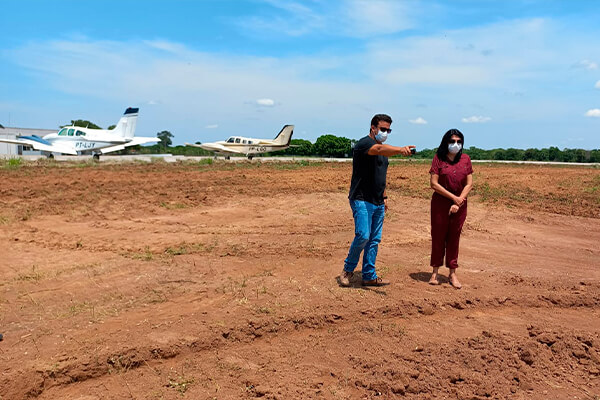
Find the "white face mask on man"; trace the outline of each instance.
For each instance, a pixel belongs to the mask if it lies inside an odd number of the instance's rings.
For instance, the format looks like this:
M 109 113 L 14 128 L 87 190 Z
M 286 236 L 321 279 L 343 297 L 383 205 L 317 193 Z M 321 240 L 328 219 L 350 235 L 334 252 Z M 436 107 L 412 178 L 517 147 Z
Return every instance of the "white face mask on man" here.
M 462 144 L 455 142 L 454 143 L 450 143 L 448 146 L 448 150 L 450 154 L 457 154 L 462 148 Z
M 388 134 L 389 133 L 385 132 L 379 131 L 375 136 L 375 138 L 378 142 L 383 143 L 387 140 Z

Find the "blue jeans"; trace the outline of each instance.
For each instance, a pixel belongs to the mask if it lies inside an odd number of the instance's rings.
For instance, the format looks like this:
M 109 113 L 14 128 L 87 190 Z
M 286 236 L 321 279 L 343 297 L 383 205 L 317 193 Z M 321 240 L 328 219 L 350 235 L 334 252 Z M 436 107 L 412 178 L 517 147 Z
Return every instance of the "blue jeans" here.
M 364 249 L 362 271 L 362 280 L 373 280 L 378 277 L 375 270 L 375 265 L 378 249 L 378 245 L 381 240 L 385 209 L 384 205 L 376 205 L 369 202 L 358 200 L 350 200 L 350 205 L 352 210 L 355 223 L 355 236 L 350 248 L 348 256 L 345 260 L 344 270 L 352 273 L 357 266 L 361 253 Z

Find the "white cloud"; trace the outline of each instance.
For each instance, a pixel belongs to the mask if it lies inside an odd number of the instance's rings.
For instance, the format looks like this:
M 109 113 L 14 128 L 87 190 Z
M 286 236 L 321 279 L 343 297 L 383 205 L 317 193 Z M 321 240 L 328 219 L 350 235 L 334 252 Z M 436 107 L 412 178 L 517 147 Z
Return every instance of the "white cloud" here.
M 244 29 L 252 31 L 259 35 L 264 35 L 268 36 L 275 32 L 294 37 L 306 35 L 317 31 L 321 31 L 327 27 L 324 16 L 304 4 L 294 1 L 287 1 L 265 0 L 263 1 L 279 11 L 279 13 L 270 13 L 268 17 L 260 16 L 253 16 L 239 19 L 236 23 Z
M 144 41 L 145 44 L 153 48 L 167 52 L 172 53 L 177 53 L 185 50 L 185 46 L 181 44 L 168 41 L 164 40 L 151 40 L 153 41 L 147 40 L 149 41 Z
M 586 117 L 600 117 L 600 109 L 589 109 L 585 114 Z
M 573 66 L 576 68 L 581 68 L 589 70 L 594 70 L 598 69 L 598 64 L 595 62 L 586 59 L 578 62 Z
M 595 87 L 596 89 L 600 89 L 600 80 L 596 82 Z
M 270 36 L 275 33 L 296 37 L 310 35 L 328 35 L 352 37 L 357 38 L 374 37 L 398 32 L 413 28 L 417 23 L 415 16 L 419 11 L 418 3 L 410 3 L 393 0 L 348 0 L 335 2 L 315 1 L 310 2 L 290 0 L 262 0 L 273 8 L 266 17 L 264 11 L 259 15 L 255 15 L 239 19 L 236 24 L 245 30 L 261 36 Z
M 409 3 L 391 0 L 352 0 L 342 5 L 345 10 L 346 18 L 341 17 L 340 21 L 347 21 L 348 25 L 344 27 L 345 34 L 356 37 L 366 37 L 399 32 L 412 28 L 415 24 L 411 16 L 414 12 L 415 7 L 410 7 Z
M 206 124 L 205 129 L 214 129 L 218 128 L 219 125 L 217 124 L 213 124 L 209 125 L 207 125 Z
M 485 123 L 491 120 L 491 118 L 490 117 L 478 116 L 473 116 L 469 117 L 465 117 L 460 120 L 464 123 Z
M 141 99 L 155 100 L 160 105 L 153 105 L 152 114 L 142 107 L 138 130 L 142 131 L 145 126 L 168 126 L 178 142 L 210 141 L 219 139 L 219 129 L 203 129 L 199 137 L 198 127 L 204 128 L 207 124 L 202 115 L 209 115 L 216 121 L 229 120 L 227 127 L 220 123 L 220 128 L 230 129 L 234 125 L 243 126 L 249 136 L 266 134 L 262 129 L 279 130 L 282 124 L 303 124 L 312 135 L 317 135 L 326 126 L 339 135 L 355 126 L 357 122 L 348 118 L 348 112 L 356 112 L 357 118 L 371 119 L 373 113 L 368 106 L 365 112 L 364 93 L 369 90 L 365 80 L 354 81 L 330 79 L 330 70 L 344 64 L 343 59 L 334 55 L 325 60 L 321 55 L 283 58 L 230 55 L 227 63 L 223 63 L 223 54 L 196 51 L 184 46 L 161 45 L 176 52 L 168 52 L 142 41 L 99 41 L 87 40 L 78 42 L 60 41 L 31 42 L 14 50 L 0 50 L 0 55 L 8 57 L 28 74 L 39 86 L 64 98 L 83 97 L 104 104 L 132 105 L 139 104 Z M 313 118 L 325 110 L 331 118 L 324 123 Z M 256 113 L 277 108 L 277 113 Z M 57 125 L 72 117 L 68 115 L 55 123 Z M 348 120 L 346 125 L 332 121 Z M 263 97 L 268 92 L 269 98 Z
M 263 99 L 258 99 L 255 101 L 256 105 L 263 107 L 272 107 L 275 105 L 275 101 L 273 99 L 265 98 L 261 98 Z
M 337 68 L 345 63 L 333 57 L 321 62 L 322 57 L 274 58 L 270 57 L 230 56 L 228 63 L 222 64 L 223 55 L 200 52 L 175 44 L 171 46 L 161 41 L 161 49 L 157 49 L 155 43 L 140 42 L 87 41 L 83 42 L 47 41 L 27 45 L 15 50 L 2 51 L 42 83 L 63 92 L 109 99 L 161 99 L 154 102 L 170 107 L 182 104 L 192 105 L 199 101 L 203 107 L 224 109 L 233 104 L 243 104 L 243 99 L 255 99 L 248 102 L 261 107 L 272 107 L 280 105 L 284 100 L 287 105 L 300 102 L 301 95 L 311 98 L 316 107 L 332 100 L 344 103 L 349 99 L 361 98 L 357 93 L 365 88 L 359 84 L 318 79 L 322 72 Z M 256 92 L 267 92 L 276 94 L 277 102 L 272 98 L 259 98 Z M 103 60 L 101 63 L 90 64 L 89 59 Z M 162 48 L 172 48 L 174 53 L 165 53 Z
M 514 90 L 507 90 L 505 93 L 506 95 L 518 97 L 522 97 L 526 94 L 522 91 Z
M 491 71 L 479 67 L 466 65 L 448 65 L 444 66 L 438 65 L 417 65 L 407 68 L 399 68 L 389 69 L 383 77 L 388 82 L 394 84 L 451 84 L 478 85 L 487 82 L 492 81 Z
M 427 121 L 421 117 L 418 117 L 418 118 L 411 120 L 409 120 L 410 123 L 415 124 L 421 124 L 419 125 L 427 124 Z
M 373 79 L 385 83 L 399 85 L 413 84 L 420 85 L 456 85 L 475 87 L 522 88 L 521 82 L 527 83 L 544 80 L 557 73 L 552 69 L 560 64 L 556 57 L 556 51 L 546 46 L 547 38 L 555 36 L 555 28 L 550 21 L 537 18 L 526 20 L 515 20 L 475 27 L 444 31 L 443 35 L 411 36 L 396 40 L 383 40 L 372 42 L 368 48 L 367 64 Z

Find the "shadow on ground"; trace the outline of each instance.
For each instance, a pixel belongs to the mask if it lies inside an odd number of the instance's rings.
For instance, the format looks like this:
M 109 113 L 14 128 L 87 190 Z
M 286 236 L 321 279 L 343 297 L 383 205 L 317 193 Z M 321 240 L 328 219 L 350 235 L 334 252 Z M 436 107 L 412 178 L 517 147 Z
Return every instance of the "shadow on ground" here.
M 416 273 L 410 273 L 409 276 L 414 280 L 423 282 L 428 283 L 431 276 L 431 272 L 420 272 Z M 440 283 L 449 283 L 448 277 L 438 273 L 438 279 Z

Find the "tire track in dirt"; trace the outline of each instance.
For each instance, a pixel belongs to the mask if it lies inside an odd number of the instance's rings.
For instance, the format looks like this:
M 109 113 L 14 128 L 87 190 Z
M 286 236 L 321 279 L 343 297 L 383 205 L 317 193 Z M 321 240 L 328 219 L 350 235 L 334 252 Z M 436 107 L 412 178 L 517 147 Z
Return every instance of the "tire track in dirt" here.
M 479 398 L 507 397 L 520 391 L 527 393 L 539 387 L 560 387 L 560 383 L 565 381 L 589 383 L 598 378 L 600 342 L 598 336 L 576 331 L 560 331 L 538 326 L 528 326 L 529 338 L 498 332 L 482 331 L 474 337 L 458 339 L 453 343 L 439 343 L 440 350 L 434 350 L 437 346 L 414 337 L 406 338 L 406 334 L 401 334 L 402 343 L 397 351 L 387 355 L 374 354 L 370 356 L 360 352 L 344 353 L 352 372 L 350 388 L 363 394 L 408 395 L 416 396 L 430 393 L 471 396 Z M 129 374 L 140 367 L 157 368 L 167 359 L 175 363 L 189 357 L 210 358 L 215 351 L 237 352 L 236 347 L 247 348 L 259 341 L 267 341 L 276 337 L 279 342 L 288 341 L 284 338 L 291 332 L 293 342 L 305 340 L 308 331 L 322 332 L 333 327 L 342 338 L 349 334 L 343 327 L 336 327 L 346 319 L 336 313 L 317 317 L 296 319 L 271 323 L 252 321 L 245 325 L 214 336 L 212 340 L 205 338 L 174 346 L 149 346 L 145 348 L 129 348 L 117 353 L 99 355 L 101 362 L 83 361 L 64 365 L 51 371 L 38 371 L 36 377 L 18 377 L 22 381 L 37 382 L 23 395 L 37 397 L 50 388 L 55 395 L 60 392 L 59 387 L 103 378 L 114 373 Z M 258 397 L 270 393 L 286 397 L 285 389 L 262 384 L 262 379 L 250 379 Z M 471 373 L 448 371 L 446 367 L 436 368 L 436 360 L 470 366 Z M 365 333 L 371 334 L 378 329 L 361 320 L 354 320 L 352 330 L 365 325 Z M 305 396 L 314 391 L 298 387 Z M 397 319 L 387 315 L 381 324 Z M 334 368 L 333 376 L 345 373 Z M 8 392 L 8 396 L 18 396 L 21 394 Z M 402 325 L 411 325 L 412 320 L 407 320 Z M 395 337 L 389 333 L 385 341 Z M 323 369 L 329 363 L 322 361 Z M 541 386 L 535 379 L 545 382 Z
M 581 309 L 581 318 L 586 318 L 586 309 L 595 308 L 600 304 L 600 287 L 594 286 L 584 293 L 574 293 L 571 298 L 556 302 L 546 295 L 540 295 L 530 300 L 525 296 L 519 298 L 493 297 L 483 298 L 467 296 L 459 300 L 442 301 L 418 300 L 395 302 L 394 307 L 366 308 L 355 315 L 327 311 L 328 307 L 321 307 L 311 316 L 302 313 L 274 318 L 264 317 L 254 317 L 222 329 L 213 329 L 195 338 L 174 344 L 128 347 L 124 341 L 119 352 L 100 352 L 91 357 L 59 360 L 50 370 L 20 371 L 4 378 L 1 387 L 15 387 L 9 382 L 31 382 L 31 386 L 21 391 L 8 391 L 2 394 L 10 398 L 37 397 L 49 389 L 106 377 L 114 373 L 127 373 L 141 367 L 153 368 L 156 361 L 184 359 L 191 356 L 203 358 L 202 354 L 243 345 L 250 345 L 258 340 L 268 341 L 274 338 L 283 342 L 286 335 L 305 337 L 312 331 L 326 331 L 332 327 L 349 335 L 356 326 L 363 326 L 371 333 L 388 329 L 376 327 L 390 326 L 398 321 L 403 325 L 418 324 L 419 320 L 447 310 L 457 314 L 455 319 L 464 320 L 467 314 L 475 310 L 486 315 L 505 314 L 509 309 L 515 315 L 532 308 L 542 308 L 545 315 L 551 315 L 561 309 Z M 533 388 L 531 377 L 524 377 L 518 370 L 519 360 L 530 366 L 534 359 L 540 358 L 545 370 L 550 371 L 547 364 L 565 355 L 570 370 L 576 370 L 583 377 L 586 370 L 593 377 L 598 375 L 600 342 L 598 337 L 585 333 L 550 331 L 546 328 L 532 327 L 530 336 L 551 348 L 551 353 L 545 352 L 540 357 L 540 347 L 531 341 L 505 334 L 482 333 L 482 337 L 474 341 L 465 339 L 460 340 L 458 349 L 442 351 L 438 357 L 460 360 L 468 354 L 472 363 L 481 355 L 474 356 L 470 351 L 474 348 L 485 354 L 484 349 L 497 348 L 504 349 L 500 353 L 509 353 L 511 362 L 501 363 L 497 366 L 498 371 L 507 368 L 512 369 L 512 378 L 502 384 L 514 390 Z M 365 384 L 373 374 L 368 361 L 362 366 L 359 358 L 355 358 L 354 370 L 365 371 L 363 379 L 356 379 L 355 385 L 360 391 L 403 395 L 436 392 L 440 389 L 439 383 L 428 388 L 411 381 L 420 377 L 421 372 L 411 380 L 412 371 L 402 378 L 397 377 L 398 372 L 378 371 L 375 375 L 379 380 L 374 383 Z M 452 384 L 460 384 L 463 390 L 471 391 L 473 395 L 488 397 L 500 394 L 490 389 L 499 385 L 481 385 L 483 375 L 438 374 L 434 369 L 422 372 L 450 379 Z M 411 354 L 422 352 L 423 340 L 413 336 L 414 348 L 406 347 L 409 355 L 400 357 L 417 371 L 419 364 L 424 362 L 420 354 L 418 364 Z

